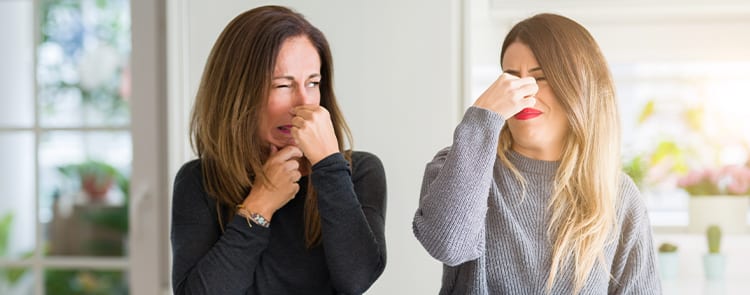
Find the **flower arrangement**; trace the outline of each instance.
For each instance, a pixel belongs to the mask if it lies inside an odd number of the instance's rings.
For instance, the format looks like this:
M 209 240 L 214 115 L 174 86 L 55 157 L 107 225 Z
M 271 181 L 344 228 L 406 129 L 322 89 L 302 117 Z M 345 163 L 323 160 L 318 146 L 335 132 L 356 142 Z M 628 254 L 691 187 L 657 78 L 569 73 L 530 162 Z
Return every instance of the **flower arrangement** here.
M 678 179 L 677 185 L 686 190 L 691 196 L 714 195 L 750 195 L 750 168 L 739 165 L 730 165 L 715 169 L 704 169 L 691 171 L 686 175 Z

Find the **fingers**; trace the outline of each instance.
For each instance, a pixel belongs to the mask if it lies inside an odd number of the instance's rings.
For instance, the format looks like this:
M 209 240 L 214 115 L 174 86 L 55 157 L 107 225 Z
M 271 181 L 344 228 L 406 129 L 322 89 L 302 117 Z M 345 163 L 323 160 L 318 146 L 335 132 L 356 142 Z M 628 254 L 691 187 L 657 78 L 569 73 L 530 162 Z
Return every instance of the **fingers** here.
M 295 171 L 299 169 L 299 162 L 295 160 L 289 160 L 285 162 L 284 161 L 283 166 L 285 171 Z
M 536 96 L 540 90 L 535 78 L 531 77 L 520 78 L 507 73 L 502 73 L 495 81 L 475 102 L 474 106 L 483 108 L 494 111 L 506 118 L 510 118 L 523 109 L 529 107 L 533 107 L 536 103 Z
M 294 196 L 298 193 L 300 188 L 299 184 L 295 182 L 293 185 L 292 190 L 293 188 L 293 194 L 292 192 L 291 197 L 290 199 L 294 198 Z
M 538 85 L 533 78 L 525 78 L 510 82 L 514 87 L 518 89 L 518 93 L 523 97 L 535 95 L 539 89 Z
M 289 175 L 290 177 L 290 181 L 296 184 L 301 178 L 302 176 L 298 169 L 293 171 L 291 171 Z
M 517 95 L 523 98 L 536 95 L 537 92 L 539 92 L 539 85 L 537 85 L 535 81 L 533 84 L 527 84 L 521 85 L 518 89 Z
M 296 183 L 302 176 L 299 170 L 300 166 L 299 160 L 302 156 L 302 152 L 297 146 L 286 146 L 280 150 L 272 145 L 271 150 L 273 156 L 264 164 L 264 170 L 270 182 L 269 187 L 273 188 L 272 190 L 280 189 L 284 191 L 289 192 Z
M 510 84 L 511 87 L 516 88 L 520 88 L 526 85 L 532 84 L 536 84 L 536 80 L 532 77 L 528 77 L 520 78 L 510 75 L 511 78 L 507 79 Z
M 303 118 L 299 116 L 295 116 L 294 118 L 293 116 L 291 123 L 293 127 L 300 128 L 300 129 L 304 127 L 306 120 Z
M 538 84 L 537 84 L 535 79 L 532 77 L 519 78 L 506 73 L 502 75 L 498 81 L 500 83 L 499 87 L 505 88 L 507 92 L 513 100 L 521 100 L 527 97 L 536 95 L 539 90 Z
M 519 79 L 519 77 L 506 72 L 502 72 L 500 76 L 498 77 L 499 79 L 497 80 L 506 80 Z
M 312 120 L 315 116 L 326 115 L 328 114 L 328 110 L 324 107 L 319 105 L 302 105 L 293 108 L 290 112 L 296 117 L 300 117 L 306 120 Z
M 302 151 L 296 146 L 290 145 L 283 148 L 279 151 L 278 151 L 276 155 L 278 159 L 282 161 L 286 161 L 291 159 L 298 158 L 302 157 L 303 155 Z
M 521 107 L 521 109 L 525 108 L 532 107 L 536 104 L 536 98 L 532 96 L 525 98 L 520 101 Z
M 318 105 L 304 105 L 293 108 L 291 112 L 294 116 L 291 122 L 292 126 L 298 129 L 304 129 L 305 125 L 310 121 L 315 121 L 316 117 L 322 115 L 324 112 L 327 113 L 326 109 Z

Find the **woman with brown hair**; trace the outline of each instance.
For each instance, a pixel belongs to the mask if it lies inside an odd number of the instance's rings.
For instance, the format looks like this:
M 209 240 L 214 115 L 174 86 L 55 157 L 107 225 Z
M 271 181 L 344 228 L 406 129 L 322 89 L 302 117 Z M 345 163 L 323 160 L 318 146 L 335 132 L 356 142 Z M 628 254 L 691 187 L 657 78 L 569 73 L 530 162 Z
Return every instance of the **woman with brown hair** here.
M 441 294 L 660 294 L 660 283 L 655 267 L 655 251 L 646 208 L 638 190 L 630 178 L 621 172 L 619 118 L 613 83 L 606 61 L 594 39 L 584 27 L 568 18 L 551 14 L 540 14 L 517 23 L 504 39 L 500 56 L 503 73 L 469 108 L 455 131 L 452 146 L 440 151 L 426 167 L 419 206 L 413 221 L 414 234 L 429 253 L 444 264 Z
M 177 174 L 174 185 L 171 235 L 173 254 L 173 287 L 175 294 L 361 294 L 370 287 L 383 271 L 386 260 L 384 229 L 386 190 L 384 171 L 380 160 L 370 153 L 345 151 L 344 138 L 351 140 L 350 133 L 335 99 L 331 53 L 325 37 L 301 15 L 284 7 L 266 6 L 250 10 L 234 18 L 220 35 L 209 56 L 195 102 L 191 123 L 192 142 L 199 158 L 185 164 Z

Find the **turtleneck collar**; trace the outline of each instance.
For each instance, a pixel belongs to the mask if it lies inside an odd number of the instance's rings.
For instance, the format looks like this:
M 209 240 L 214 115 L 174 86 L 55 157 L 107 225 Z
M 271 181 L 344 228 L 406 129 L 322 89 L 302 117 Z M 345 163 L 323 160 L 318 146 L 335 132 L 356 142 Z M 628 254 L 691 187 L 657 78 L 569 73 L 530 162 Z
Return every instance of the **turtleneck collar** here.
M 526 173 L 531 173 L 544 175 L 549 176 L 554 176 L 556 172 L 560 165 L 560 161 L 550 161 L 538 160 L 527 157 L 511 149 L 510 149 L 505 153 L 511 163 L 515 165 L 519 171 Z

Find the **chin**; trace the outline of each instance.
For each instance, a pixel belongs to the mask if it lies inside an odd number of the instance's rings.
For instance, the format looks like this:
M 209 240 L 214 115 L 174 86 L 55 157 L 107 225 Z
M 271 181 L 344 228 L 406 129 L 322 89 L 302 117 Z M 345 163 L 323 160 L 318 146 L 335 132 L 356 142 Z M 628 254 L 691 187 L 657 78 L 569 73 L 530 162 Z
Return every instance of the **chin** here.
M 290 141 L 274 141 L 269 144 L 271 144 L 275 146 L 279 149 L 283 149 L 284 147 L 291 146 L 297 146 L 296 142 L 292 139 L 288 140 Z

